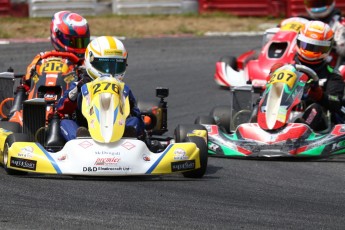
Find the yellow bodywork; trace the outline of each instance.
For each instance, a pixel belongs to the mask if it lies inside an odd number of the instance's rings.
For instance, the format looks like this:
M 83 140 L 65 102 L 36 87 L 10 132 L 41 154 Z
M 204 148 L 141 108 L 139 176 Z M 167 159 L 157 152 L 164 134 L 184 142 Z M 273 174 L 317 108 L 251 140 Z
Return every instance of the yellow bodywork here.
M 152 171 L 152 174 L 156 174 L 173 173 L 172 165 L 174 162 L 179 163 L 179 162 L 183 162 L 183 164 L 194 164 L 194 169 L 200 168 L 200 163 L 199 150 L 194 143 L 179 143 L 174 145 L 169 149 L 169 150 L 164 156 L 164 157 L 159 163 L 156 168 Z M 186 154 L 181 156 L 180 152 L 183 148 L 183 150 Z
M 33 165 L 34 163 L 34 169 L 31 169 L 27 168 L 23 171 L 26 171 L 38 173 L 56 174 L 58 173 L 56 169 L 54 168 L 53 163 L 54 161 L 48 157 L 50 155 L 45 153 L 46 152 L 43 148 L 43 147 L 36 143 L 32 142 L 16 142 L 12 144 L 12 145 L 9 149 L 9 154 L 8 158 L 7 167 L 13 167 L 13 163 L 14 159 L 24 159 L 30 161 Z M 20 170 L 24 170 L 19 167 L 16 167 L 16 169 Z
M 90 133 L 93 139 L 102 143 L 107 143 L 114 142 L 122 138 L 124 132 L 126 119 L 130 112 L 129 98 L 123 95 L 124 83 L 119 81 L 114 78 L 107 77 L 105 78 L 99 78 L 94 81 L 87 84 L 87 94 L 83 94 L 82 113 L 87 120 Z M 107 135 L 111 135 L 108 138 Z
M 0 128 L 0 154 L 1 152 L 0 156 L 1 162 L 3 158 L 3 153 L 5 145 L 5 142 L 8 136 L 9 135 L 13 133 L 2 128 Z M 2 161 L 1 163 L 3 163 Z

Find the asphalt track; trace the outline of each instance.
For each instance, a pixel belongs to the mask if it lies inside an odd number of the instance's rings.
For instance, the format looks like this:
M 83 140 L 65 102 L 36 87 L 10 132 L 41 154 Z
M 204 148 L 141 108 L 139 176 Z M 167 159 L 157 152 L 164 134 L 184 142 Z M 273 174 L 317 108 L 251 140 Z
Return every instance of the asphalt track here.
M 154 177 L 106 178 L 77 178 L 33 175 L 25 177 L 8 176 L 0 167 L 0 229 L 231 229 L 345 229 L 345 162 L 342 158 L 320 161 L 274 161 L 210 158 L 207 172 L 204 178 L 196 180 L 188 180 L 179 175 Z M 169 113 L 169 135 L 174 129 L 178 123 L 193 123 L 197 115 L 207 115 L 214 105 L 228 104 L 229 93 L 215 85 L 213 78 L 215 63 L 220 56 L 228 54 L 238 55 L 252 47 L 258 47 L 261 42 L 260 37 L 204 37 L 129 39 L 124 41 L 129 53 L 129 63 L 126 80 L 139 100 L 148 100 L 154 98 L 156 86 L 170 87 L 170 95 L 168 99 Z M 25 72 L 25 67 L 38 51 L 51 49 L 49 42 L 0 45 L 0 72 L 11 66 L 18 72 Z

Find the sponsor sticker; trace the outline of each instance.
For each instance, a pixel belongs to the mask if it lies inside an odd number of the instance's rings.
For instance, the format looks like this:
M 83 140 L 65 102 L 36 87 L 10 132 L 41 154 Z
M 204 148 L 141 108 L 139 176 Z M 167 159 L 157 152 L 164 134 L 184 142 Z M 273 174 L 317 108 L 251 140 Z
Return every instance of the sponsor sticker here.
M 105 155 L 118 156 L 122 154 L 119 152 L 106 151 L 102 150 L 103 151 L 95 151 L 95 154 L 98 155 Z
M 21 148 L 21 149 L 19 153 L 18 152 L 18 157 L 27 158 L 32 158 L 33 156 L 33 150 L 34 150 L 32 146 L 27 146 L 23 148 Z
M 93 145 L 93 144 L 88 141 L 83 141 L 83 142 L 79 144 L 79 145 L 85 149 Z
M 106 158 L 97 158 L 96 163 L 95 161 L 95 165 L 112 165 L 117 164 L 120 160 L 120 158 L 114 157 L 110 157 Z
M 33 160 L 23 159 L 21 158 L 11 157 L 10 162 L 10 166 L 13 167 L 25 169 L 31 170 L 35 171 L 36 169 L 37 161 Z
M 129 167 L 124 167 L 120 166 L 116 167 L 100 166 L 98 167 L 95 166 L 91 167 L 83 167 L 82 171 L 85 172 L 98 172 L 107 171 L 124 172 L 130 172 L 131 170 L 131 168 Z
M 58 158 L 59 161 L 63 161 L 67 159 L 67 154 L 63 154 L 59 157 Z
M 185 160 L 187 161 L 172 162 L 171 164 L 171 168 L 172 172 L 188 170 L 193 169 L 195 169 L 195 160 Z
M 174 152 L 174 160 L 188 160 L 188 156 L 186 154 L 185 150 L 181 149 L 182 148 L 177 148 Z
M 122 56 L 122 50 L 112 49 L 107 49 L 105 50 L 104 51 L 104 55 L 113 55 Z
M 144 161 L 148 161 L 147 162 L 151 160 L 149 155 L 147 154 L 143 154 L 143 156 L 142 156 Z
M 129 142 L 126 142 L 121 145 L 121 146 L 127 149 L 128 150 L 133 149 L 131 148 L 137 147 L 135 145 Z

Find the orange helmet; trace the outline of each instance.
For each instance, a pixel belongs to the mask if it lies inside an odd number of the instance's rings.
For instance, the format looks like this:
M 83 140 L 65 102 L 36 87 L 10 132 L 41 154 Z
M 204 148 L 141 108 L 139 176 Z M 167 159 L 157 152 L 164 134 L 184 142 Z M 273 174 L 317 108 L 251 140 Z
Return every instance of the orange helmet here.
M 324 60 L 329 54 L 331 50 L 333 43 L 333 31 L 328 24 L 326 24 L 320 21 L 308 21 L 305 25 L 301 30 L 297 38 L 297 48 L 298 58 L 302 61 L 309 63 L 318 63 Z
M 304 0 L 305 7 L 307 12 L 311 17 L 315 19 L 319 19 L 327 17 L 333 10 L 335 6 L 335 0 Z

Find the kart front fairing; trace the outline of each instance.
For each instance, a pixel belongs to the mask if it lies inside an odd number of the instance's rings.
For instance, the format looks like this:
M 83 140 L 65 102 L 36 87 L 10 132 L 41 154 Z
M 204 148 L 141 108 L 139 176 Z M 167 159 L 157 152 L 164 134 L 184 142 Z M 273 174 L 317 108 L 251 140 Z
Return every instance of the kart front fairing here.
M 274 34 L 271 39 L 264 44 L 258 56 L 254 50 L 249 51 L 241 55 L 237 60 L 237 69 L 225 62 L 220 61 L 216 63 L 216 70 L 214 78 L 217 84 L 223 86 L 241 86 L 245 85 L 249 82 L 255 87 L 263 87 L 266 83 L 271 66 L 277 63 L 294 63 L 294 57 L 296 53 L 296 38 L 298 34 L 295 30 L 280 30 Z
M 262 87 L 266 84 L 269 73 L 272 66 L 277 63 L 294 63 L 294 59 L 296 52 L 296 41 L 297 33 L 293 31 L 280 31 L 279 33 L 275 34 L 271 40 L 264 46 L 258 58 L 259 59 L 249 61 L 245 69 L 245 76 L 254 87 Z
M 210 155 L 221 157 L 233 157 L 248 158 L 252 157 L 256 158 L 263 157 L 269 158 L 284 157 L 307 157 L 328 157 L 334 155 L 345 153 L 345 125 L 336 125 L 331 131 L 326 134 L 319 134 L 312 131 L 307 125 L 300 123 L 289 123 L 287 126 L 280 130 L 275 132 L 269 132 L 261 129 L 257 123 L 247 123 L 239 126 L 234 133 L 230 134 L 225 133 L 216 125 L 205 125 L 208 131 L 209 140 L 208 145 Z
M 200 168 L 200 163 L 199 150 L 195 144 L 191 142 L 181 143 L 176 143 L 168 145 L 165 150 L 159 153 L 154 153 L 149 150 L 144 142 L 133 138 L 124 138 L 116 142 L 107 144 L 96 142 L 90 138 L 88 139 L 75 139 L 68 142 L 61 151 L 55 152 L 50 152 L 43 148 L 43 146 L 36 142 L 15 142 L 9 149 L 8 159 L 6 167 L 10 169 L 29 172 L 47 174 L 75 175 L 88 176 L 117 176 L 140 175 L 157 175 L 188 171 Z
M 130 112 L 129 98 L 124 95 L 123 91 L 125 87 L 124 83 L 119 81 L 111 77 L 105 76 L 96 79 L 96 80 L 86 84 L 81 88 L 83 97 L 82 104 L 82 113 L 87 120 L 90 133 L 92 138 L 97 141 L 103 143 L 115 142 L 121 138 L 124 132 L 125 126 L 125 121 Z

